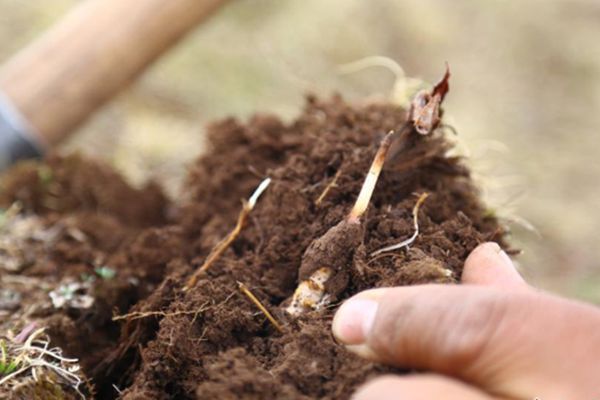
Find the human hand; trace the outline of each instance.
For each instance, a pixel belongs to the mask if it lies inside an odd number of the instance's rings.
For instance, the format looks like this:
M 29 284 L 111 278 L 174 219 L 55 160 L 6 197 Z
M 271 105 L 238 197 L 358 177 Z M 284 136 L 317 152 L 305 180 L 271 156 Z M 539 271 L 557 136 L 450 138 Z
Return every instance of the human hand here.
M 525 283 L 506 254 L 494 243 L 486 243 L 476 248 L 466 260 L 461 285 L 426 285 L 368 290 L 360 293 L 345 302 L 336 313 L 332 327 L 334 336 L 350 350 L 366 358 L 398 367 L 413 368 L 427 372 L 405 376 L 384 376 L 368 382 L 355 395 L 355 399 L 532 399 L 600 399 L 600 310 L 590 305 L 557 297 L 532 288 Z

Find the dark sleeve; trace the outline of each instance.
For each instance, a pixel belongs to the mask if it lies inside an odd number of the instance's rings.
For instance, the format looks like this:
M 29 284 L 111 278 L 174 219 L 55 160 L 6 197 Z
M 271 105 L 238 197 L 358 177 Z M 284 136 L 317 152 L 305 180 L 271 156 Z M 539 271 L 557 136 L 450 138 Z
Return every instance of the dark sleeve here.
M 32 131 L 32 129 L 22 116 L 2 93 L 0 93 L 0 171 L 5 170 L 17 161 L 23 159 L 40 158 L 43 154 L 43 147 Z

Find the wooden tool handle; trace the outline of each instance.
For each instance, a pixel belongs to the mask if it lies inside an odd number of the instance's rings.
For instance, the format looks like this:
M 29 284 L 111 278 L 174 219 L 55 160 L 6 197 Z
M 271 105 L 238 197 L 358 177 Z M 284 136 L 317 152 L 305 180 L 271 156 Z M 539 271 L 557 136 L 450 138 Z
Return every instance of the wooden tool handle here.
M 56 144 L 97 109 L 135 78 L 153 61 L 198 23 L 210 15 L 225 0 L 86 0 L 37 41 L 18 54 L 6 64 L 0 72 L 0 88 L 38 133 L 42 142 L 48 145 Z

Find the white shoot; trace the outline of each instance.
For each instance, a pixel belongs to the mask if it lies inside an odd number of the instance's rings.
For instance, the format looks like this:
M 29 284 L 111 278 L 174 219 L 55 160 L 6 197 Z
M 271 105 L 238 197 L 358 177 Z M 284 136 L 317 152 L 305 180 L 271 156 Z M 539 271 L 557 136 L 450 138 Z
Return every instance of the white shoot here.
M 349 221 L 357 222 L 367 209 L 376 184 L 384 164 L 386 156 L 391 144 L 394 131 L 390 131 L 383 139 L 377 151 L 359 194 L 353 208 L 348 217 Z
M 259 185 L 253 193 L 248 200 L 248 206 L 251 211 L 254 207 L 258 199 L 267 188 L 271 182 L 271 178 L 265 178 Z

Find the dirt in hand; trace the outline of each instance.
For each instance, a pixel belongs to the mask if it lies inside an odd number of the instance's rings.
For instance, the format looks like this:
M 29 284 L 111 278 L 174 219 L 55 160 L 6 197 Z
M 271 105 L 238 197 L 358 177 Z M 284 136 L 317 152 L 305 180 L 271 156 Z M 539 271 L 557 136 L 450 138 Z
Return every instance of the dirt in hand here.
M 123 398 L 345 398 L 364 380 L 390 369 L 359 359 L 334 342 L 329 328 L 337 303 L 292 319 L 283 309 L 300 281 L 313 271 L 300 271 L 302 260 L 317 253 L 327 254 L 315 241 L 344 219 L 351 209 L 381 138 L 390 130 L 403 126 L 405 111 L 389 105 L 349 106 L 338 98 L 326 102 L 310 99 L 303 114 L 292 125 L 284 126 L 271 117 L 259 116 L 243 126 L 231 120 L 213 126 L 209 134 L 213 148 L 195 164 L 189 182 L 191 197 L 179 218 L 193 249 L 193 256 L 178 272 L 196 269 L 215 245 L 232 230 L 241 207 L 240 198 L 246 198 L 266 175 L 273 181 L 261 197 L 242 233 L 190 291 L 182 292 L 182 279 L 171 281 L 167 295 L 173 298 L 157 321 L 156 337 L 143 344 L 140 356 L 142 362 Z M 430 137 L 412 136 L 402 151 L 386 165 L 360 228 L 339 243 L 345 250 L 325 239 L 330 251 L 322 260 L 345 272 L 342 283 L 332 291 L 337 302 L 365 288 L 432 282 L 455 283 L 459 278 L 465 257 L 479 243 L 497 234 L 497 222 L 483 217 L 483 211 L 461 159 L 446 156 L 450 146 L 440 131 Z M 412 209 L 419 193 L 431 193 L 418 217 L 421 232 L 410 249 L 369 257 L 373 251 L 413 235 Z M 237 288 L 238 280 L 248 286 L 285 327 L 281 335 Z M 337 181 L 317 206 L 316 201 L 337 174 Z M 144 321 L 126 322 L 129 332 Z M 145 309 L 145 301 L 135 308 Z M 134 352 L 132 342 L 126 345 Z
M 340 301 L 366 288 L 434 282 L 453 284 L 459 281 L 465 257 L 479 242 L 502 239 L 498 222 L 486 215 L 461 158 L 448 156 L 451 145 L 440 129 L 429 136 L 411 135 L 386 162 L 367 212 L 337 244 L 328 239 L 315 241 L 348 216 L 382 137 L 405 122 L 406 111 L 390 104 L 349 105 L 337 97 L 325 102 L 310 97 L 300 118 L 287 126 L 272 116 L 258 115 L 244 125 L 230 118 L 209 128 L 210 149 L 191 168 L 184 195 L 168 218 L 164 212 L 145 218 L 119 203 L 103 203 L 106 221 L 81 227 L 92 238 L 96 227 L 119 233 L 111 224 L 123 225 L 125 239 L 112 243 L 102 234 L 90 251 L 106 254 L 119 279 L 103 280 L 104 290 L 97 298 L 127 317 L 112 322 L 104 312 L 99 322 L 88 316 L 87 332 L 77 325 L 81 317 L 58 313 L 65 324 L 50 334 L 71 355 L 82 358 L 85 372 L 96 386 L 97 397 L 135 399 L 346 398 L 366 379 L 392 370 L 356 357 L 334 342 L 330 331 L 332 317 Z M 324 265 L 342 273 L 327 288 L 331 303 L 293 318 L 284 310 L 299 283 L 313 272 L 300 269 L 303 259 L 321 254 Z M 273 178 L 236 239 L 190 290 L 182 290 L 188 277 L 201 265 L 214 246 L 233 229 L 242 206 L 240 199 L 247 198 L 266 176 Z M 430 194 L 418 213 L 419 235 L 408 248 L 372 256 L 377 249 L 408 239 L 414 232 L 412 211 L 419 194 Z M 238 288 L 238 282 L 244 283 L 283 326 L 281 334 Z M 47 216 L 44 204 L 31 199 L 30 184 L 12 192 L 12 199 L 19 197 L 33 211 Z M 65 220 L 89 203 L 77 196 L 55 219 Z M 166 202 L 148 194 L 147 203 L 165 211 Z M 120 289 L 135 277 L 135 289 Z M 85 335 L 98 338 L 98 343 L 81 338 Z M 145 223 L 162 226 L 143 229 Z

